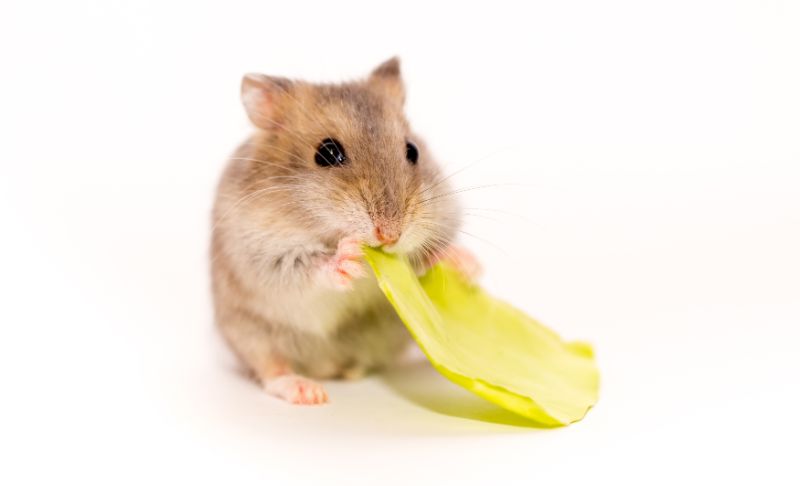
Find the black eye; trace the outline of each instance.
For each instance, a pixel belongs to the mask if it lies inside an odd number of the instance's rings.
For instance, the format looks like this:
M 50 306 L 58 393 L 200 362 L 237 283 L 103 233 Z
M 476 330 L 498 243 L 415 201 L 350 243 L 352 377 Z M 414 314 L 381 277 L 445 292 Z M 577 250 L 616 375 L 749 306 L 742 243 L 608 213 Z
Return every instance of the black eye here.
M 411 142 L 407 142 L 406 147 L 406 157 L 409 162 L 413 164 L 417 163 L 419 156 L 418 150 L 415 144 Z
M 331 138 L 326 138 L 319 145 L 315 154 L 315 161 L 318 166 L 325 167 L 340 166 L 345 164 L 347 160 L 343 147 L 339 141 Z

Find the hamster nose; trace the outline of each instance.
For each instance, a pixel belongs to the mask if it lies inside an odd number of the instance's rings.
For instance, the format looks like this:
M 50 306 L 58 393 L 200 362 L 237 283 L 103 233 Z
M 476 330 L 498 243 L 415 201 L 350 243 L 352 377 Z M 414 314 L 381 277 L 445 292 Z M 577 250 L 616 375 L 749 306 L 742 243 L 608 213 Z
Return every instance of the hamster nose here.
M 396 242 L 399 238 L 399 232 L 387 228 L 383 226 L 376 225 L 374 232 L 377 239 L 381 244 L 388 245 Z

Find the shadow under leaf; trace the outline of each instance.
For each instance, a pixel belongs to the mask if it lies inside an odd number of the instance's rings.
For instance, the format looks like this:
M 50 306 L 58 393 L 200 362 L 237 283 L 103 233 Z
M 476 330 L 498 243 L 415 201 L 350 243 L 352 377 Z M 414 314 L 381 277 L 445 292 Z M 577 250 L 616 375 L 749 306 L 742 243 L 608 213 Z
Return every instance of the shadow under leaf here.
M 546 429 L 551 427 L 534 422 L 498 406 L 450 382 L 436 371 L 427 361 L 420 360 L 404 363 L 383 372 L 380 377 L 392 390 L 406 399 L 420 406 L 440 414 L 478 421 L 532 429 Z

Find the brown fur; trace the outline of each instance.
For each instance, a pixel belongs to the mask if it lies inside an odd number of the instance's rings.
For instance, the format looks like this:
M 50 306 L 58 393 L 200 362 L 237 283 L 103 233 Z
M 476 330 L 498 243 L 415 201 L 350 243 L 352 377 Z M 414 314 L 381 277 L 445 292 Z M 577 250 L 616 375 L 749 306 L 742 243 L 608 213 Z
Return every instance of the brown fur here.
M 460 215 L 438 167 L 420 139 L 412 134 L 403 112 L 404 90 L 396 57 L 379 66 L 367 79 L 348 83 L 320 85 L 252 74 L 243 79 L 243 98 L 249 117 L 259 130 L 237 150 L 222 175 L 214 208 L 211 253 L 216 319 L 224 336 L 241 359 L 265 384 L 275 376 L 297 372 L 321 378 L 356 375 L 386 365 L 408 342 L 408 334 L 371 277 L 355 279 L 350 290 L 329 289 L 319 277 L 337 256 L 337 245 L 348 236 L 375 247 L 381 234 L 401 238 L 386 250 L 406 253 L 419 268 L 447 248 L 460 223 Z M 342 167 L 318 167 L 313 160 L 320 141 L 332 137 L 343 144 L 348 160 Z M 413 165 L 406 160 L 406 140 L 412 141 L 419 147 L 419 164 Z

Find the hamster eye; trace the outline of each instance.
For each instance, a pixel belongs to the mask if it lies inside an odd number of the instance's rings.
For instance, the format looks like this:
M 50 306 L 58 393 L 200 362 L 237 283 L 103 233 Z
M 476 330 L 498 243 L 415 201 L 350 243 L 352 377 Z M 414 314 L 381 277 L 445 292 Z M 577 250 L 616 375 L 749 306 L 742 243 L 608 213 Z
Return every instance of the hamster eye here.
M 416 164 L 419 157 L 419 153 L 416 145 L 411 142 L 407 142 L 406 147 L 406 157 L 408 161 L 412 164 Z
M 325 138 L 319 145 L 315 154 L 315 161 L 318 166 L 325 167 L 340 166 L 345 164 L 347 160 L 344 149 L 340 142 L 335 139 L 329 138 Z

